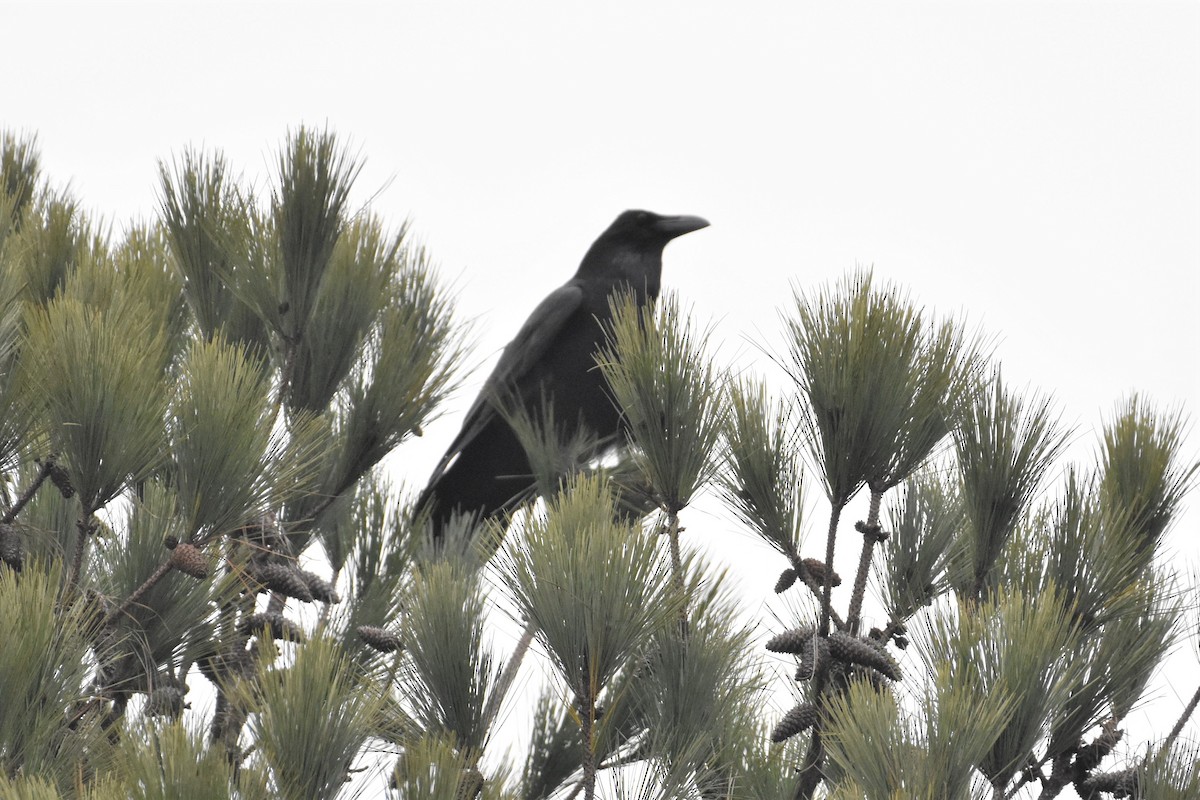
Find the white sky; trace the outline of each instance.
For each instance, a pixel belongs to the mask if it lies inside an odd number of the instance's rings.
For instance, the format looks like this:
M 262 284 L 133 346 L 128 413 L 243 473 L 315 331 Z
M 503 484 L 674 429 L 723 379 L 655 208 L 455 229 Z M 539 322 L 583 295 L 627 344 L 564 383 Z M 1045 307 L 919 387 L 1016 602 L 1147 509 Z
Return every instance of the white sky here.
M 475 318 L 479 361 L 494 356 L 541 297 L 570 276 L 587 246 L 620 210 L 631 207 L 706 216 L 713 226 L 669 245 L 663 281 L 716 326 L 721 358 L 748 367 L 764 360 L 747 341 L 776 342 L 790 286 L 815 287 L 865 263 L 940 312 L 962 314 L 994 335 L 1009 383 L 1052 391 L 1087 450 L 1104 415 L 1131 391 L 1200 414 L 1198 290 L 1200 262 L 1200 3 L 1108 3 L 482 2 L 377 4 L 0 3 L 0 126 L 38 132 L 46 172 L 116 224 L 155 213 L 156 161 L 192 144 L 218 148 L 262 185 L 289 126 L 329 124 L 368 157 L 357 196 L 393 222 L 409 216 L 458 292 L 463 318 Z M 442 421 L 398 457 L 419 484 L 452 436 L 485 367 Z M 773 579 L 781 565 L 740 537 L 724 515 L 693 520 L 688 535 L 731 540 Z M 1160 693 L 1167 701 L 1152 727 L 1162 735 L 1194 685 L 1194 652 Z M 1200 513 L 1189 514 L 1171 542 L 1181 559 L 1197 564 Z

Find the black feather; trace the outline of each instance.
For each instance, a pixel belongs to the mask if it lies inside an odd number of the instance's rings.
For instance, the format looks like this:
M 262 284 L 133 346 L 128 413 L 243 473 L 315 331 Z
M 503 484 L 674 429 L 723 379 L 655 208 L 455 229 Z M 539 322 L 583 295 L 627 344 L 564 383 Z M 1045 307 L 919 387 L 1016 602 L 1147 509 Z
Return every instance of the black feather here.
M 588 250 L 573 278 L 554 292 L 537 307 L 504 352 L 466 416 L 463 427 L 434 472 L 418 501 L 417 510 L 429 513 L 436 538 L 455 512 L 486 518 L 501 515 L 529 496 L 535 487 L 530 462 L 512 427 L 498 408 L 527 413 L 533 420 L 542 418 L 542 403 L 549 403 L 562 436 L 569 437 L 581 428 L 599 441 L 610 441 L 620 432 L 620 418 L 593 357 L 605 340 L 604 328 L 610 319 L 609 298 L 617 290 L 633 291 L 640 305 L 659 295 L 663 249 L 671 239 L 709 225 L 703 218 L 689 216 L 663 216 L 635 209 L 622 213 Z

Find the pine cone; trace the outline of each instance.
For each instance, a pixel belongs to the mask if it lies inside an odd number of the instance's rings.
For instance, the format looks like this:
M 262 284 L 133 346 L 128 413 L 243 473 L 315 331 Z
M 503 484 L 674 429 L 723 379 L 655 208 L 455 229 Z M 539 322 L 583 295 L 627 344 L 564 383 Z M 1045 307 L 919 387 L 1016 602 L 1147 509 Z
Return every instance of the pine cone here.
M 1139 788 L 1139 776 L 1136 768 L 1129 768 L 1113 772 L 1096 774 L 1080 782 L 1077 786 L 1080 796 L 1091 797 L 1100 792 L 1111 793 L 1114 797 L 1119 798 L 1138 796 Z
M 318 601 L 326 603 L 340 603 L 340 597 L 331 583 L 312 572 L 305 570 L 298 570 L 299 574 L 305 582 L 313 598 Z
M 483 774 L 475 767 L 461 771 L 455 796 L 456 800 L 473 800 L 483 796 L 485 781 Z
M 0 523 L 0 560 L 19 573 L 23 569 L 24 553 L 23 540 L 13 526 Z
M 768 651 L 801 654 L 807 642 L 815 634 L 815 629 L 811 627 L 804 627 L 790 630 L 772 637 L 765 646 Z
M 203 554 L 195 545 L 185 542 L 179 542 L 171 552 L 169 562 L 173 568 L 196 579 L 205 579 L 209 573 L 208 561 Z
M 774 588 L 775 593 L 779 594 L 785 591 L 794 584 L 798 576 L 795 570 L 791 568 L 787 568 L 782 572 L 777 581 Z
M 262 586 L 266 590 L 278 592 L 286 596 L 308 603 L 313 602 L 314 598 L 309 586 L 298 570 L 286 564 L 274 562 L 259 565 L 253 572 L 253 576 Z
M 806 558 L 801 560 L 807 571 L 817 583 L 823 585 L 825 578 L 826 566 L 824 562 L 813 558 Z M 835 587 L 839 586 L 843 581 L 835 570 L 832 574 L 831 586 Z
M 48 476 L 50 479 L 59 490 L 64 499 L 69 499 L 75 495 L 76 490 L 70 478 L 68 471 L 62 466 L 52 461 L 48 463 Z
M 811 679 L 821 665 L 828 661 L 830 654 L 829 645 L 825 638 L 814 635 L 800 651 L 800 661 L 794 678 L 798 681 Z
M 245 636 L 267 633 L 272 639 L 285 639 L 297 642 L 303 642 L 307 640 L 306 634 L 299 626 L 279 613 L 269 612 L 253 614 L 238 625 L 238 632 Z
M 832 631 L 829 636 L 830 653 L 833 658 L 844 663 L 855 664 L 873 669 L 893 681 L 900 680 L 900 671 L 897 663 L 879 644 L 867 639 L 861 639 L 840 631 Z
M 381 627 L 363 625 L 356 629 L 360 637 L 372 648 L 383 653 L 393 652 L 401 647 L 401 641 L 399 636 Z
M 771 733 L 772 742 L 779 743 L 812 727 L 817 721 L 817 709 L 812 703 L 801 703 L 786 713 Z

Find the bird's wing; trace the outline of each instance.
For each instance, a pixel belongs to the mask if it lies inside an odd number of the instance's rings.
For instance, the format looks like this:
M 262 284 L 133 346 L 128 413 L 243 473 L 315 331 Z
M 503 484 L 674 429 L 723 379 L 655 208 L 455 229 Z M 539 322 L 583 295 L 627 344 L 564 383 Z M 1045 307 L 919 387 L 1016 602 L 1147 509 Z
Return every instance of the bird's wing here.
M 538 305 L 510 343 L 505 348 L 498 362 L 466 416 L 462 429 L 436 468 L 430 480 L 430 486 L 439 479 L 455 456 L 486 428 L 497 414 L 495 402 L 504 397 L 544 354 L 559 334 L 565 321 L 582 305 L 584 294 L 582 287 L 574 283 L 568 283 L 553 292 Z

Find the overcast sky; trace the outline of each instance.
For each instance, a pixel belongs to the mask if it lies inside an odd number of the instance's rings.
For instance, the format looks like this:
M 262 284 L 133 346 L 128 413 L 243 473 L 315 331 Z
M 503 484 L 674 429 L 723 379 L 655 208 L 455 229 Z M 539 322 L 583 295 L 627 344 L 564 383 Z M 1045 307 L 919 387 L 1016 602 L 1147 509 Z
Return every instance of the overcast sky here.
M 332 127 L 367 158 L 356 196 L 396 223 L 407 217 L 455 286 L 464 318 L 475 319 L 479 364 L 496 354 L 541 297 L 570 276 L 587 246 L 620 210 L 633 207 L 706 216 L 713 225 L 667 248 L 664 281 L 716 327 L 721 357 L 748 367 L 764 359 L 748 341 L 774 346 L 792 287 L 813 288 L 866 264 L 939 312 L 962 315 L 995 337 L 1009 383 L 1052 392 L 1085 451 L 1117 402 L 1135 390 L 1162 404 L 1200 413 L 1198 270 L 1200 266 L 1200 3 L 1139 3 L 567 2 L 442 2 L 380 4 L 0 3 L 3 35 L 0 126 L 38 133 L 45 170 L 116 225 L 155 213 L 156 162 L 191 144 L 220 149 L 253 180 L 265 184 L 282 137 L 299 123 Z M 473 391 L 468 389 L 439 425 L 402 456 L 419 484 L 453 434 Z M 1197 563 L 1200 515 L 1193 511 L 1171 541 L 1181 558 Z M 689 528 L 694 535 L 735 536 L 732 522 L 717 515 Z M 1194 678 L 1160 690 L 1191 696 Z

